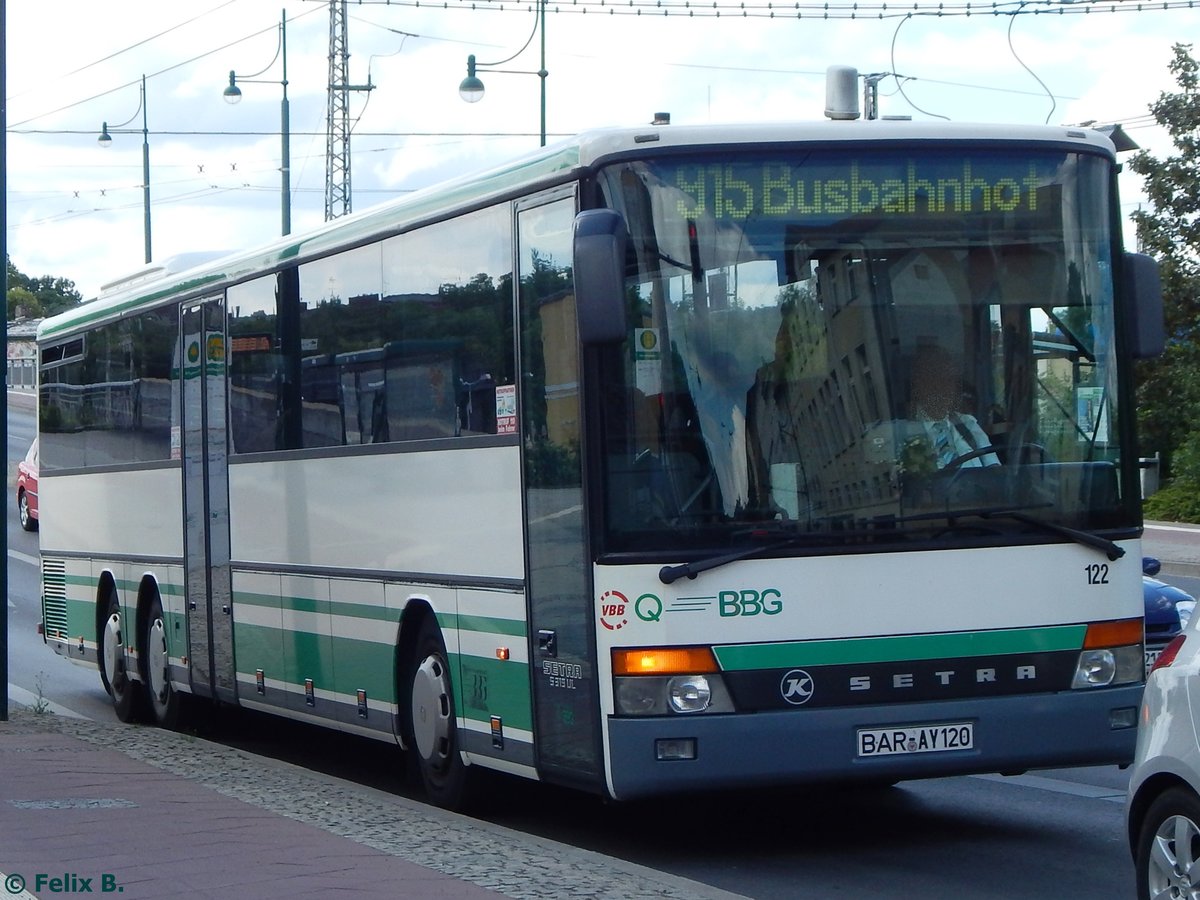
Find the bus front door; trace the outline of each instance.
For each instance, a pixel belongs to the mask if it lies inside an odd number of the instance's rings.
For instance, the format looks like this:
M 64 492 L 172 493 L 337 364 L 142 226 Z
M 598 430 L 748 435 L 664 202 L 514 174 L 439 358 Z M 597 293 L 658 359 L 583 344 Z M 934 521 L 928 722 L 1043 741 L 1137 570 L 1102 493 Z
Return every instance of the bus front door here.
M 227 452 L 225 304 L 223 298 L 210 298 L 185 306 L 181 318 L 183 362 L 182 373 L 183 405 L 181 454 L 183 465 L 186 573 L 185 584 L 189 666 L 192 689 L 198 695 L 236 702 L 236 671 L 234 666 Z

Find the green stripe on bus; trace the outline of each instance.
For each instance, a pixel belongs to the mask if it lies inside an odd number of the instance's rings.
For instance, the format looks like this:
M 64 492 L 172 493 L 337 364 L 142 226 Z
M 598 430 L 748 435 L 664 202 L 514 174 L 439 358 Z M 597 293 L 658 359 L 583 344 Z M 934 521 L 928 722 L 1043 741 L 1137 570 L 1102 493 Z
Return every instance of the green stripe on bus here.
M 99 581 L 94 575 L 77 575 L 67 574 L 59 577 L 64 585 L 83 586 L 93 593 Z M 184 592 L 184 586 L 162 581 L 157 582 L 160 595 L 165 596 L 182 596 Z M 141 577 L 136 580 L 114 579 L 114 583 L 119 591 L 136 593 L 141 584 Z
M 907 661 L 1076 650 L 1082 647 L 1087 625 L 1080 624 L 1037 628 L 955 633 L 809 641 L 743 645 L 714 646 L 713 650 L 722 669 L 728 671 Z
M 289 596 L 240 591 L 235 591 L 233 595 L 234 605 L 243 604 L 272 609 L 340 616 L 381 621 L 394 622 L 398 620 L 398 614 L 381 605 L 335 602 L 313 598 Z
M 395 647 L 392 645 L 235 622 L 234 627 L 235 656 L 239 671 L 252 676 L 261 667 L 267 678 L 302 686 L 306 678 L 312 678 L 315 688 L 352 695 L 359 689 L 365 690 L 371 698 L 394 703 L 396 698 L 395 677 Z
M 284 682 L 298 689 L 311 677 L 316 689 L 352 696 L 358 690 L 365 690 L 370 699 L 397 704 L 395 647 L 347 638 L 336 638 L 235 622 L 235 650 L 239 672 L 252 680 L 258 668 L 262 668 L 267 679 Z M 529 667 L 526 663 L 462 654 L 449 654 L 450 668 L 460 714 L 467 718 L 487 722 L 492 715 L 501 716 L 506 727 L 532 730 Z
M 488 634 L 495 634 L 519 637 L 524 637 L 528 631 L 525 621 L 483 616 L 471 615 L 457 615 L 450 613 L 439 613 L 437 619 L 440 626 L 444 629 L 450 629 Z

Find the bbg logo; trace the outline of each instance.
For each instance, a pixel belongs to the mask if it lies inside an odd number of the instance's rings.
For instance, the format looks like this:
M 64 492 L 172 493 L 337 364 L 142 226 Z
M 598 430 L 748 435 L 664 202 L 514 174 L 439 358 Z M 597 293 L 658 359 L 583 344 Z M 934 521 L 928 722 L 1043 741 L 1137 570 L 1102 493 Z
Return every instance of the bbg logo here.
M 780 689 L 783 699 L 791 705 L 802 705 L 810 700 L 814 692 L 814 683 L 812 677 L 805 671 L 801 669 L 793 669 L 784 675 L 780 683 Z
M 740 617 L 763 615 L 776 615 L 782 611 L 782 599 L 780 591 L 768 588 L 761 591 L 752 590 L 730 591 L 721 591 L 718 595 L 718 609 L 721 617 Z

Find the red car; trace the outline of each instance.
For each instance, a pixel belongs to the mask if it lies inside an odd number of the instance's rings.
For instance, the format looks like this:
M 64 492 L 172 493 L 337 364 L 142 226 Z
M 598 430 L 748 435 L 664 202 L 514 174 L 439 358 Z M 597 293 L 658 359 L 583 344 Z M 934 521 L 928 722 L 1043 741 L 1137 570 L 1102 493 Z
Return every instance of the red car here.
M 25 457 L 18 465 L 18 472 L 16 492 L 19 518 L 22 528 L 27 531 L 34 531 L 38 529 L 38 498 L 39 442 L 35 437 Z

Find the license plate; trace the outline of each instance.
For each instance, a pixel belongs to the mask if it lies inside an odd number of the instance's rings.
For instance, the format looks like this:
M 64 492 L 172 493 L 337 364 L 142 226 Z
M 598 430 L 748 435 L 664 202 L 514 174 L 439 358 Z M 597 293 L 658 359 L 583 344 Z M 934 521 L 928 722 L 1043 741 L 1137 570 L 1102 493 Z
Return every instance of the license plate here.
M 1148 676 L 1151 669 L 1161 654 L 1161 649 L 1145 649 L 1145 671 Z
M 858 756 L 863 757 L 952 751 L 974 748 L 974 735 L 973 722 L 959 722 L 933 725 L 870 729 L 859 729 L 857 733 L 858 743 Z

